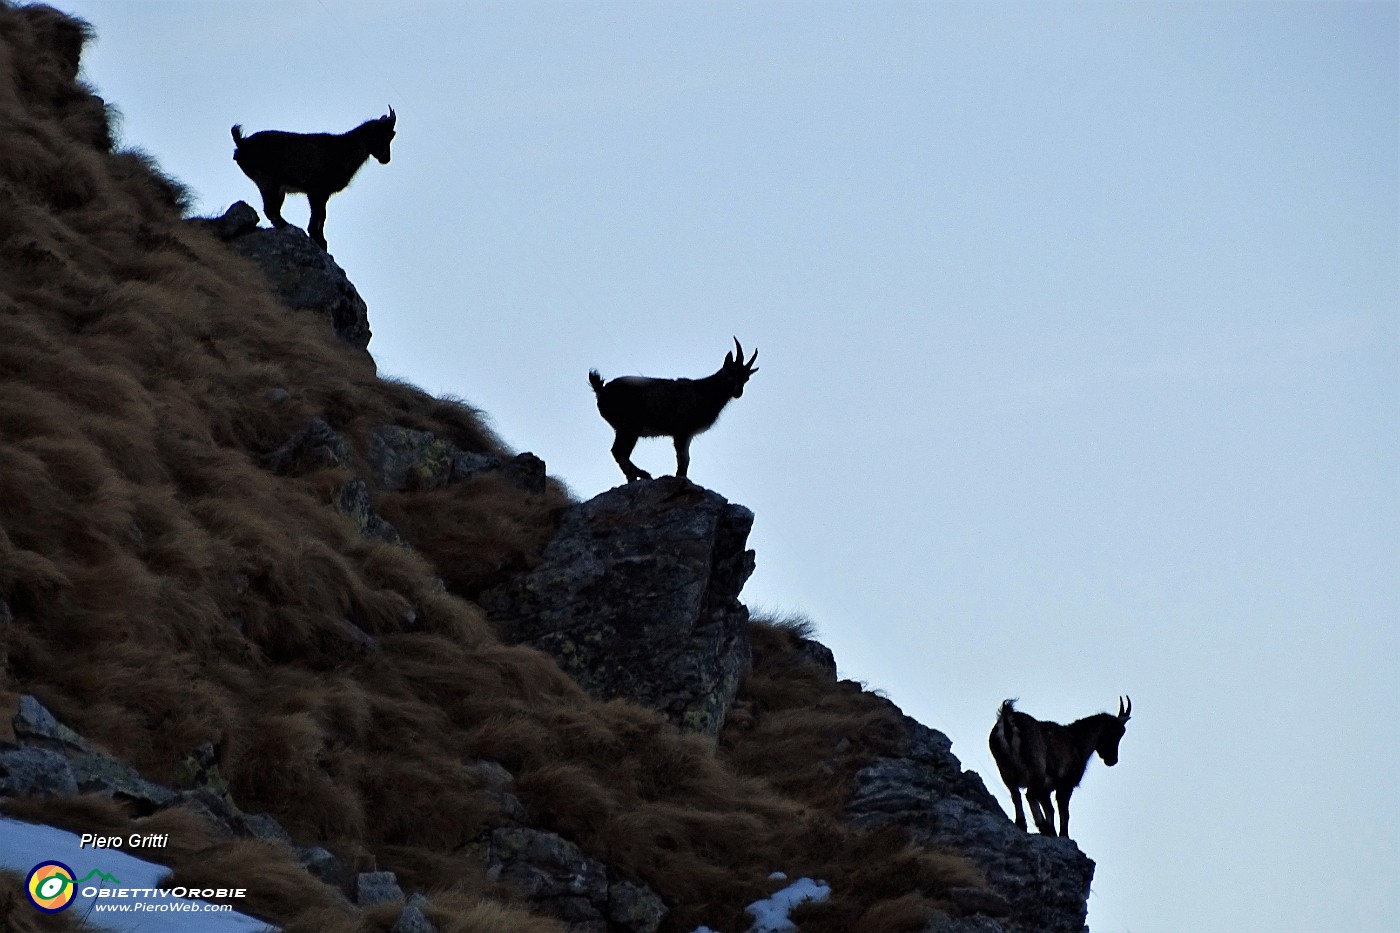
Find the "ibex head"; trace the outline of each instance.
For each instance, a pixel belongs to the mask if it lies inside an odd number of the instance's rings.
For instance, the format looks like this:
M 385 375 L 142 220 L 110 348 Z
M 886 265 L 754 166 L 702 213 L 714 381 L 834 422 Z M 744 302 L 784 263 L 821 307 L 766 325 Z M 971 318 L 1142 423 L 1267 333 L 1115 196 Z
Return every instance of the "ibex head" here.
M 371 122 L 374 131 L 369 138 L 369 145 L 370 153 L 382 164 L 388 164 L 390 160 L 390 145 L 396 134 L 395 129 L 396 115 L 391 105 L 388 114 Z
M 745 361 L 742 347 L 737 338 L 734 338 L 735 350 L 727 354 L 721 373 L 730 388 L 730 397 L 737 399 L 742 396 L 746 383 L 753 373 L 758 372 L 758 367 L 754 366 L 758 353 L 757 348 L 749 359 Z
M 1127 697 L 1125 705 L 1124 697 L 1120 697 L 1120 706 L 1116 719 L 1102 730 L 1096 750 L 1106 765 L 1111 767 L 1117 763 L 1119 751 L 1119 744 L 1125 732 L 1126 724 L 1131 715 L 1131 698 Z

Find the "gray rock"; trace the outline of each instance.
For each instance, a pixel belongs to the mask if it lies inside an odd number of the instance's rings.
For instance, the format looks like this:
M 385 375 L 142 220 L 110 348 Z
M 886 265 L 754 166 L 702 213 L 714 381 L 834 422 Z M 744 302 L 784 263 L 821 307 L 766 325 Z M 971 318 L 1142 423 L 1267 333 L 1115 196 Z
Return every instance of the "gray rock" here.
M 226 797 L 208 788 L 200 788 L 192 790 L 178 792 L 173 805 L 193 813 L 200 817 L 210 829 L 217 840 L 229 840 L 240 834 L 237 830 L 240 815 L 238 811 Z
M 10 628 L 13 617 L 9 605 L 4 599 L 0 599 L 0 689 L 4 688 L 7 682 L 8 648 L 8 640 Z
M 811 639 L 801 638 L 798 643 L 795 652 L 799 657 L 822 669 L 832 682 L 836 682 L 838 670 L 833 652 L 829 648 L 817 641 Z
M 438 488 L 447 484 L 452 478 L 454 458 L 459 455 L 483 457 L 487 455 L 465 455 L 450 443 L 427 431 L 391 425 L 374 428 L 370 437 L 370 452 L 372 479 L 378 488 L 389 491 Z
M 34 697 L 26 694 L 20 697 L 18 711 L 11 722 L 16 736 L 23 744 L 39 746 L 60 750 L 70 749 L 85 752 L 96 753 L 96 748 L 87 740 L 70 728 L 60 723 L 47 708 Z
M 380 648 L 378 640 L 349 620 L 343 618 L 339 620 L 338 630 L 348 644 L 357 651 L 367 654 L 378 652 Z
M 466 481 L 488 473 L 497 472 L 507 481 L 526 492 L 543 493 L 546 483 L 545 462 L 528 451 L 510 457 L 494 452 L 467 452 L 428 431 L 386 424 L 371 431 L 370 450 L 372 479 L 378 488 L 390 491 L 429 489 Z
M 480 781 L 485 792 L 496 804 L 502 817 L 511 823 L 525 820 L 526 812 L 524 806 L 513 792 L 514 780 L 510 773 L 497 762 L 485 760 L 476 760 L 465 763 L 463 770 Z
M 289 226 L 282 228 L 255 228 L 230 237 L 227 241 L 232 249 L 250 260 L 262 270 L 274 294 L 288 309 L 316 313 L 326 318 L 339 338 L 357 349 L 364 350 L 372 337 L 365 303 L 343 271 L 329 254 L 322 250 L 299 228 Z
M 592 902 L 605 903 L 607 894 L 607 875 L 602 863 L 585 855 L 577 845 L 553 833 L 524 827 L 503 827 L 492 831 L 490 865 L 499 880 L 515 887 L 532 899 L 572 897 L 580 897 Z
M 351 449 L 345 438 L 320 418 L 313 418 L 303 429 L 265 457 L 263 463 L 273 472 L 284 475 L 299 475 L 319 469 L 333 467 L 348 467 L 351 462 Z
M 610 933 L 609 927 L 598 907 L 592 900 L 579 896 L 564 896 L 540 902 L 543 908 L 564 922 L 569 933 Z
M 855 775 L 855 789 L 846 806 L 848 820 L 863 827 L 904 826 L 918 843 L 966 857 L 987 879 L 986 889 L 959 889 L 952 902 L 966 916 L 945 918 L 929 930 L 949 933 L 1082 933 L 1094 865 L 1071 840 L 1025 833 L 1010 821 L 976 774 L 962 769 L 946 736 L 903 716 L 906 732 L 902 757 L 877 759 Z
M 292 838 L 289 832 L 271 815 L 264 813 L 240 813 L 235 828 L 243 835 L 256 839 L 292 843 Z
M 251 232 L 257 228 L 260 218 L 258 212 L 246 202 L 240 200 L 231 205 L 224 214 L 217 218 L 197 218 L 193 222 L 206 227 L 221 240 L 226 242 Z
M 347 873 L 345 865 L 329 851 L 319 846 L 295 846 L 294 850 L 301 865 L 314 877 L 332 887 L 339 887 L 345 879 Z
M 437 927 L 429 921 L 421 908 L 416 905 L 410 904 L 405 906 L 392 927 L 389 933 L 438 933 Z
M 661 898 L 647 886 L 617 880 L 610 885 L 608 896 L 608 919 L 631 933 L 655 933 L 669 912 Z
M 77 782 L 79 792 L 86 793 L 100 792 L 135 803 L 138 813 L 146 815 L 168 806 L 175 802 L 177 795 L 175 791 L 147 780 L 130 766 L 99 754 L 85 753 L 71 758 L 70 765 Z
M 78 785 L 68 761 L 61 753 L 45 748 L 13 748 L 0 751 L 0 797 L 37 797 L 70 796 L 78 793 Z
M 745 548 L 753 513 L 685 480 L 667 477 L 624 485 L 570 508 L 535 569 L 481 595 L 479 600 L 506 640 L 548 651 L 581 686 L 600 699 L 624 698 L 663 712 L 683 730 L 717 735 L 749 664 L 748 611 L 737 599 L 754 566 L 754 554 Z
M 391 523 L 381 517 L 373 508 L 368 486 L 364 480 L 357 477 L 348 482 L 336 492 L 333 502 L 334 507 L 353 522 L 363 536 L 379 539 L 401 547 L 407 547 L 406 543 Z
M 546 485 L 546 466 L 543 460 L 528 451 L 508 459 L 498 456 L 493 457 L 494 462 L 488 464 L 486 468 L 476 472 L 487 472 L 493 469 L 498 470 L 507 481 L 524 491 L 537 494 L 543 493 Z M 458 464 L 454 459 L 453 470 L 453 481 L 467 478 L 474 473 L 459 477 Z
M 924 928 L 923 933 L 1008 933 L 1007 928 L 996 920 L 983 916 L 959 916 L 955 917 L 941 911 L 936 911 L 930 916 L 928 924 Z
M 393 872 L 382 871 L 360 873 L 356 879 L 356 902 L 361 908 L 404 900 L 404 895 Z

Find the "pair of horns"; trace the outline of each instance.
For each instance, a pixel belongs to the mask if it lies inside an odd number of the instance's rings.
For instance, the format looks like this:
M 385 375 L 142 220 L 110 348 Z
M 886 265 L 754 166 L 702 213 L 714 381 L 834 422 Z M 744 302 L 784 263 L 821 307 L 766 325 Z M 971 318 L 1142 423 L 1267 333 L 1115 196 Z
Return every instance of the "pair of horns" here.
M 735 350 L 733 354 L 727 354 L 726 358 L 727 362 L 738 362 L 743 364 L 750 373 L 756 372 L 759 370 L 753 365 L 757 358 L 758 354 L 757 348 L 747 362 L 744 361 L 744 352 L 740 343 L 736 337 L 734 337 Z
M 393 107 L 389 105 L 387 119 L 391 125 L 396 123 L 396 114 Z
M 1122 721 L 1126 721 L 1130 718 L 1131 712 L 1131 698 L 1127 696 L 1126 707 L 1124 701 L 1124 697 L 1120 697 L 1120 705 L 1118 714 L 1118 718 Z

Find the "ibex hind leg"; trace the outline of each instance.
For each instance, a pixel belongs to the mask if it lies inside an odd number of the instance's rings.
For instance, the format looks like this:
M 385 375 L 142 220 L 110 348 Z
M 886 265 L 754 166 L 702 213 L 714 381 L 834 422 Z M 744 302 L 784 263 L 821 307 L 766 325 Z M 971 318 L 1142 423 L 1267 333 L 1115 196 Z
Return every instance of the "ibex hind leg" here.
M 264 211 L 270 223 L 276 228 L 283 228 L 290 224 L 281 216 L 281 209 L 286 195 L 280 185 L 270 185 L 266 186 L 260 184 L 259 189 L 262 196 Z
M 1022 830 L 1027 830 L 1027 822 L 1022 802 L 1020 789 L 1013 787 L 1011 791 L 1015 814 L 1014 819 L 1015 825 Z
M 616 461 L 622 470 L 628 482 L 653 479 L 651 474 L 632 463 L 630 456 L 638 440 L 638 436 L 618 434 L 612 449 L 612 453 Z
M 1027 794 L 1027 798 L 1030 804 L 1032 814 L 1038 830 L 1044 835 L 1055 835 L 1054 818 L 1054 812 L 1051 805 L 1050 792 Z

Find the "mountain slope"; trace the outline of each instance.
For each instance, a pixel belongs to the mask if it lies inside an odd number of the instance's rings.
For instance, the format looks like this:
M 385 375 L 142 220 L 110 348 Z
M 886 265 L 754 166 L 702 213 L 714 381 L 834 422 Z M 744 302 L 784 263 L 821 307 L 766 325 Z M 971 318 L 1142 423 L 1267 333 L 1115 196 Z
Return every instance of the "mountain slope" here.
M 282 307 L 261 272 L 203 225 L 184 220 L 181 189 L 137 152 L 115 150 L 104 103 L 76 80 L 86 26 L 48 8 L 0 5 L 0 710 L 5 724 L 31 695 L 108 760 L 130 764 L 149 782 L 186 792 L 178 804 L 152 804 L 109 792 L 6 801 L 6 812 L 90 832 L 169 832 L 176 883 L 245 885 L 252 893 L 238 908 L 295 930 L 388 930 L 403 905 L 349 907 L 356 877 L 377 867 L 431 900 L 424 913 L 439 929 L 511 932 L 558 929 L 744 929 L 743 906 L 778 887 L 770 872 L 818 876 L 833 886 L 830 902 L 803 910 L 803 931 L 923 930 L 936 908 L 964 915 L 982 872 L 963 858 L 914 843 L 899 826 L 856 830 L 843 811 L 858 770 L 904 743 L 898 712 L 855 686 L 810 673 L 809 644 L 785 627 L 755 624 L 755 666 L 717 743 L 679 732 L 655 710 L 589 697 L 546 653 L 506 643 L 474 599 L 535 566 L 571 501 L 559 483 L 520 484 L 498 469 L 439 484 L 419 477 L 388 484 L 376 464 L 383 437 L 423 438 L 459 453 L 503 461 L 512 455 L 471 407 L 378 377 L 368 355 L 337 340 L 321 318 Z M 537 896 L 490 866 L 512 838 L 575 849 L 601 866 L 605 917 L 575 896 Z M 618 897 L 634 889 L 665 903 L 665 919 L 628 916 Z M 291 837 L 253 832 L 241 815 L 269 814 Z M 307 875 L 309 847 L 329 852 L 326 870 Z M 0 750 L 25 744 L 19 727 L 0 734 Z M 347 516 L 346 491 L 357 494 L 359 522 Z M 394 532 L 366 533 L 369 513 Z M 319 435 L 322 447 L 286 445 Z

